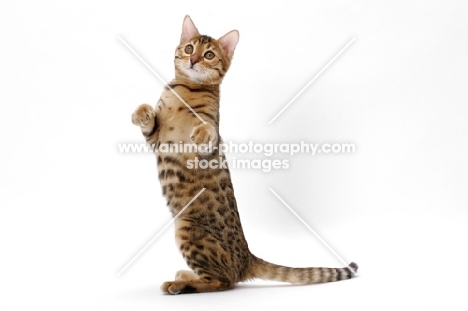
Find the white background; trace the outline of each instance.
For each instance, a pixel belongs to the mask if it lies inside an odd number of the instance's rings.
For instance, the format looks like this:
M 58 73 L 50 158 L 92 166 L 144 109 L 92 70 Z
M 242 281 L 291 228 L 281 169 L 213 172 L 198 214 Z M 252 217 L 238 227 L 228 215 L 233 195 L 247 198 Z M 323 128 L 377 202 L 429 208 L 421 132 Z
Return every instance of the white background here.
M 468 183 L 467 142 L 468 2 L 461 1 L 293 1 L 256 3 L 201 1 L 64 2 L 2 2 L 0 13 L 0 137 L 1 141 L 0 164 L 0 310 L 46 309 L 51 310 L 144 310 L 217 309 L 402 310 L 466 310 L 467 250 Z M 173 55 L 184 15 L 189 13 L 200 31 L 217 38 L 234 28 L 240 30 L 240 40 L 232 66 L 222 86 L 221 132 L 225 140 L 267 142 L 355 142 L 357 152 L 350 155 L 274 156 L 290 160 L 291 168 L 267 173 L 257 170 L 232 170 L 232 175 L 241 217 L 251 250 L 257 255 L 272 262 L 294 266 L 341 266 L 340 262 L 268 191 L 271 186 L 347 261 L 356 261 L 360 266 L 359 278 L 343 282 L 300 287 L 254 280 L 227 292 L 173 297 L 160 295 L 159 286 L 185 265 L 174 244 L 171 226 L 119 277 L 117 273 L 170 219 L 157 179 L 154 155 L 120 154 L 116 145 L 123 142 L 144 142 L 139 130 L 130 123 L 130 116 L 136 106 L 144 102 L 155 104 L 163 85 L 117 40 L 120 35 L 167 81 L 173 77 Z M 266 123 L 354 36 L 356 40 L 271 126 Z

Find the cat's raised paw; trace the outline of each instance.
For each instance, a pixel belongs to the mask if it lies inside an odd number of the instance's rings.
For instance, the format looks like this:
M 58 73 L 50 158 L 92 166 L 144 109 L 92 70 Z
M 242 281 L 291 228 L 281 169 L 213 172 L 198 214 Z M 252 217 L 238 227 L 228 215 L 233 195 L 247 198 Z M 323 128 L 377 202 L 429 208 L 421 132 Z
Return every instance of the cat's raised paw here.
M 146 104 L 141 104 L 135 111 L 132 115 L 132 123 L 135 125 L 140 126 L 142 127 L 146 125 L 155 117 L 156 113 L 155 111 L 150 105 Z
M 193 129 L 190 135 L 191 141 L 201 147 L 198 150 L 200 154 L 205 155 L 211 154 L 213 150 L 208 149 L 211 142 L 211 147 L 216 146 L 218 139 L 218 134 L 215 128 L 211 125 L 207 123 L 208 124 L 201 124 L 193 128 Z

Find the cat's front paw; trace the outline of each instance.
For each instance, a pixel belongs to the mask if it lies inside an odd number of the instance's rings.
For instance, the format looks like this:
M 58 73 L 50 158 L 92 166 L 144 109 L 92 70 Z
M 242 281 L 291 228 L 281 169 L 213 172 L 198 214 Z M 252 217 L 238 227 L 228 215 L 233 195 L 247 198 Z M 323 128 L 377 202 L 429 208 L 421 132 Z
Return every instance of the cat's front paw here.
M 193 128 L 193 129 L 190 135 L 192 142 L 199 146 L 198 150 L 199 154 L 203 155 L 207 155 L 212 153 L 211 149 L 217 144 L 218 138 L 218 134 L 215 128 L 211 125 L 207 123 L 208 124 L 201 124 Z
M 132 115 L 132 122 L 133 124 L 138 126 L 143 127 L 149 123 L 155 117 L 156 113 L 155 111 L 150 105 L 146 104 L 141 104 L 135 111 Z

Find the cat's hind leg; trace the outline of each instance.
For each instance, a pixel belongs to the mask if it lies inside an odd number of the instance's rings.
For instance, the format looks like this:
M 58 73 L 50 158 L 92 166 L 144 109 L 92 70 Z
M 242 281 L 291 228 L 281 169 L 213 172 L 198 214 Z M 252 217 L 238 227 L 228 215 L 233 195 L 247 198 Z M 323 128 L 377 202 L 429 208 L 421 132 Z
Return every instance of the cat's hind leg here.
M 222 291 L 234 288 L 232 283 L 228 282 L 223 282 L 216 280 L 198 279 L 193 280 L 179 280 L 168 282 L 163 283 L 161 287 L 161 291 L 165 294 L 172 294 L 172 295 L 188 293 L 198 293 L 207 292 Z

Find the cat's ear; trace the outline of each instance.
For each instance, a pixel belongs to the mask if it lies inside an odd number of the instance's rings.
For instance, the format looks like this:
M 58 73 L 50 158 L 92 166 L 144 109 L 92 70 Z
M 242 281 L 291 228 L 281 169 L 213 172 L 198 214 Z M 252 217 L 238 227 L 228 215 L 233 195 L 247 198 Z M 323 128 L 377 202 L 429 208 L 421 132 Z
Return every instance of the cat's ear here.
M 189 15 L 186 15 L 183 22 L 182 32 L 180 42 L 181 44 L 186 42 L 195 37 L 200 35 Z
M 218 40 L 222 48 L 224 53 L 229 57 L 233 57 L 232 56 L 239 40 L 239 32 L 236 30 L 232 30 L 220 38 Z

